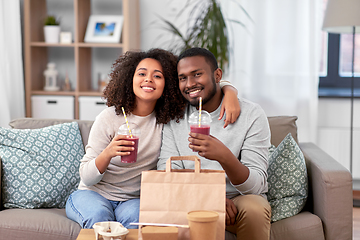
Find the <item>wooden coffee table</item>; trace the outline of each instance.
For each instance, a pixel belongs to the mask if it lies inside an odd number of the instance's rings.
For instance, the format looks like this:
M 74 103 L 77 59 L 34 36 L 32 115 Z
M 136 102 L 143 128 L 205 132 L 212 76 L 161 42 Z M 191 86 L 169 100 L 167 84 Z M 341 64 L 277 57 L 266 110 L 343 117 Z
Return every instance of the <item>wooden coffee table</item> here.
M 77 238 L 77 240 L 96 240 L 95 233 L 94 234 L 94 229 L 81 229 L 81 230 Z M 126 240 L 138 240 L 138 229 L 129 229 L 128 228 L 129 232 L 126 237 Z M 101 237 L 100 239 L 102 239 Z

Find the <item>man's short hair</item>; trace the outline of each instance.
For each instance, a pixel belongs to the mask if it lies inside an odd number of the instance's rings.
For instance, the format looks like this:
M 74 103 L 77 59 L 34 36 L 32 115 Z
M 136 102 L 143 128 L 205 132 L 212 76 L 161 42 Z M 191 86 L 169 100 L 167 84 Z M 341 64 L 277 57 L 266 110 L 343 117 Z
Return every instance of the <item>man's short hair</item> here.
M 178 62 L 182 59 L 188 57 L 199 56 L 203 56 L 205 59 L 208 64 L 209 62 L 210 68 L 211 66 L 212 71 L 214 71 L 218 68 L 218 64 L 216 59 L 213 53 L 208 50 L 204 48 L 201 48 L 195 47 L 186 50 L 180 54 L 180 55 L 178 58 Z

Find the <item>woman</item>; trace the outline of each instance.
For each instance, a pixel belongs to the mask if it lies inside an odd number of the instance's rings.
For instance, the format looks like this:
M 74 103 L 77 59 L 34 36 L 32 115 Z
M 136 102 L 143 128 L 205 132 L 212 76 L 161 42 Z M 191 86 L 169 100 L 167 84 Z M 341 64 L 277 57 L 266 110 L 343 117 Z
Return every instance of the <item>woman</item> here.
M 140 190 L 141 172 L 146 170 L 155 169 L 160 151 L 162 126 L 170 120 L 182 118 L 185 102 L 179 90 L 176 68 L 177 57 L 170 52 L 160 49 L 153 49 L 146 52 L 128 52 L 118 58 L 114 64 L 110 77 L 110 81 L 104 92 L 108 107 L 97 116 L 91 129 L 85 155 L 81 161 L 80 170 L 80 176 L 81 180 L 78 189 L 69 196 L 66 206 L 66 213 L 69 218 L 77 222 L 84 228 L 92 228 L 94 223 L 102 221 L 117 221 L 121 223 L 127 228 L 137 228 L 128 224 L 132 222 L 138 222 L 140 197 Z M 121 156 L 129 155 L 133 148 L 133 141 L 127 141 L 127 135 L 117 135 L 118 127 L 126 122 L 122 113 L 122 107 L 124 107 L 128 121 L 135 123 L 140 127 L 141 132 L 136 163 L 121 163 Z

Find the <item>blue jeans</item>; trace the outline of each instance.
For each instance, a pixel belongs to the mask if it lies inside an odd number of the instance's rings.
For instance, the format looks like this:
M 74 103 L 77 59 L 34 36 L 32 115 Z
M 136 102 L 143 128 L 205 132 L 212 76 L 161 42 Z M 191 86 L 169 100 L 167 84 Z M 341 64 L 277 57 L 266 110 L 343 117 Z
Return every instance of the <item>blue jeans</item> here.
M 139 213 L 140 199 L 133 199 L 126 201 L 111 201 L 105 198 L 101 195 L 96 192 L 89 190 L 77 190 L 70 195 L 66 203 L 66 214 L 68 218 L 74 221 L 79 223 L 82 228 L 92 228 L 93 224 L 97 222 L 108 221 L 116 221 L 121 223 L 124 227 L 129 228 L 139 228 L 133 225 L 128 225 L 132 222 L 139 222 Z

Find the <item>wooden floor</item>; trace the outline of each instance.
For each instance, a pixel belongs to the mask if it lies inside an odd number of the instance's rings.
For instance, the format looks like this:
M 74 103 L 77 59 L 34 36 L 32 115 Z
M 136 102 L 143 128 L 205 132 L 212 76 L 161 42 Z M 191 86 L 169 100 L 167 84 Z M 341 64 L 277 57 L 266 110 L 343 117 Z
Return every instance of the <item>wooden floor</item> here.
M 358 207 L 354 207 L 353 210 L 353 240 L 360 240 L 360 208 Z

